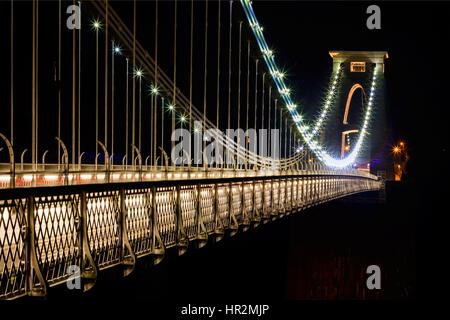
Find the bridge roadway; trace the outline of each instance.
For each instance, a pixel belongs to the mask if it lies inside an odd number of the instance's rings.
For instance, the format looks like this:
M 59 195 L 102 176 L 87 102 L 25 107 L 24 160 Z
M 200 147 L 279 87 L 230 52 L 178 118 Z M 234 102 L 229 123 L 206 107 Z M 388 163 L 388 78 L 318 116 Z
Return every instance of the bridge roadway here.
M 226 234 L 233 235 L 240 229 L 244 231 L 320 203 L 357 193 L 382 189 L 384 182 L 375 176 L 354 170 L 341 171 L 319 170 L 296 170 L 273 172 L 234 170 L 212 170 L 208 172 L 160 172 L 160 179 L 146 182 L 146 172 L 109 173 L 110 184 L 104 182 L 78 185 L 46 186 L 0 189 L 0 299 L 9 299 L 28 295 L 39 296 L 46 295 L 47 288 L 66 282 L 70 275 L 68 267 L 75 264 L 79 268 L 84 290 L 90 289 L 94 284 L 99 270 L 121 265 L 125 276 L 132 272 L 137 258 L 152 254 L 155 264 L 162 260 L 166 249 L 176 247 L 180 255 L 186 251 L 189 242 L 195 242 L 198 248 L 204 246 L 210 237 L 219 242 Z M 116 183 L 113 174 L 126 177 L 143 181 Z M 68 172 L 62 180 L 69 184 Z M 36 182 L 36 173 L 31 180 Z

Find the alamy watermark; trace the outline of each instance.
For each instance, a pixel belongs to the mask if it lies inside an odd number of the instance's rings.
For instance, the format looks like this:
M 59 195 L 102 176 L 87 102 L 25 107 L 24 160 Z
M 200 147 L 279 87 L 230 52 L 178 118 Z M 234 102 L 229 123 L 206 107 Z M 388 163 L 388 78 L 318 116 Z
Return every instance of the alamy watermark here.
M 242 129 L 227 129 L 225 135 L 219 130 L 214 128 L 202 131 L 202 121 L 195 121 L 192 134 L 188 129 L 180 128 L 173 131 L 171 137 L 171 141 L 176 143 L 171 152 L 170 156 L 172 163 L 177 165 L 186 164 L 200 165 L 204 164 L 213 165 L 241 165 L 245 163 L 251 165 L 257 163 L 257 156 L 278 160 L 280 157 L 280 137 L 278 129 L 271 129 L 269 137 L 269 130 L 265 129 L 256 130 L 251 128 L 245 131 Z

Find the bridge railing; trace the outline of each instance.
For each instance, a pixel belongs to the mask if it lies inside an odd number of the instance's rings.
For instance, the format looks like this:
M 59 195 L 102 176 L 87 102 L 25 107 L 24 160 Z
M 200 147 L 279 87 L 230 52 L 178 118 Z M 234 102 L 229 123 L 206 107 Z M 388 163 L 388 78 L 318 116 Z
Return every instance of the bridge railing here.
M 80 278 L 85 291 L 93 286 L 99 270 L 121 265 L 125 276 L 133 270 L 137 258 L 150 255 L 155 263 L 161 261 L 167 248 L 176 247 L 181 255 L 192 241 L 200 248 L 211 238 L 218 241 L 228 234 L 233 236 L 240 228 L 244 230 L 317 204 L 355 193 L 381 189 L 382 180 L 360 176 L 321 174 L 290 175 L 195 179 L 181 181 L 169 180 L 145 182 L 99 184 L 95 185 L 4 189 L 0 194 L 0 299 L 14 298 L 26 295 L 46 295 L 47 288 L 66 282 L 70 277 Z
M 144 166 L 140 168 L 135 166 L 116 165 L 112 167 L 107 168 L 103 165 L 95 165 L 69 166 L 66 171 L 63 165 L 51 164 L 53 165 L 46 165 L 45 170 L 33 170 L 32 165 L 28 164 L 22 168 L 16 164 L 16 169 L 12 174 L 10 169 L 5 170 L 6 164 L 0 164 L 0 189 L 27 187 L 50 186 L 78 185 L 83 184 L 98 184 L 114 182 L 128 182 L 151 181 L 214 178 L 253 177 L 263 177 L 277 175 L 342 175 L 355 176 L 375 179 L 377 177 L 367 172 L 354 169 L 335 170 L 331 169 L 307 167 L 303 170 L 296 167 L 289 170 L 275 170 L 271 168 L 264 168 L 256 170 L 251 170 L 227 168 L 205 168 L 202 166 L 189 168 L 186 166 Z

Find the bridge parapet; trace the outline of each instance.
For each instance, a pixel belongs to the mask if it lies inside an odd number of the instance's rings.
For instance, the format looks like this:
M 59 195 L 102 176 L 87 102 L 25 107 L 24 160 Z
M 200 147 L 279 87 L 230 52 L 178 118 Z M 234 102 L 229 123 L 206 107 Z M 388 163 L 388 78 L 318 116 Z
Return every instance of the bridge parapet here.
M 269 168 L 257 170 L 237 170 L 225 168 L 221 169 L 213 168 L 206 170 L 202 167 L 192 167 L 188 171 L 186 167 L 152 167 L 141 171 L 127 168 L 126 166 L 115 165 L 114 170 L 99 170 L 93 165 L 83 165 L 80 170 L 76 169 L 63 172 L 62 167 L 58 169 L 58 165 L 51 165 L 44 170 L 40 171 L 26 170 L 16 170 L 13 175 L 8 171 L 2 170 L 6 165 L 0 163 L 0 189 L 12 188 L 48 186 L 80 185 L 93 184 L 102 184 L 110 182 L 118 183 L 125 182 L 177 180 L 214 179 L 222 179 L 241 177 L 268 177 L 276 175 L 290 176 L 301 175 L 333 175 L 338 176 L 343 175 L 363 177 L 377 179 L 377 177 L 367 172 L 351 169 L 342 169 L 338 170 L 328 169 L 282 170 L 274 170 Z
M 381 189 L 383 182 L 375 177 L 327 172 L 293 172 L 269 176 L 248 175 L 214 178 L 197 177 L 181 181 L 172 179 L 156 181 L 6 189 L 0 193 L 0 299 L 8 299 L 28 295 L 45 295 L 48 288 L 65 282 L 73 275 L 69 272 L 76 266 L 83 284 L 83 289 L 87 290 L 94 285 L 98 271 L 115 266 L 122 266 L 124 275 L 128 275 L 134 268 L 137 258 L 149 255 L 153 257 L 156 264 L 161 261 L 167 248 L 176 247 L 180 255 L 185 252 L 190 241 L 201 247 L 210 239 L 218 241 L 226 235 L 234 235 L 239 229 L 243 231 L 321 203 L 356 193 Z

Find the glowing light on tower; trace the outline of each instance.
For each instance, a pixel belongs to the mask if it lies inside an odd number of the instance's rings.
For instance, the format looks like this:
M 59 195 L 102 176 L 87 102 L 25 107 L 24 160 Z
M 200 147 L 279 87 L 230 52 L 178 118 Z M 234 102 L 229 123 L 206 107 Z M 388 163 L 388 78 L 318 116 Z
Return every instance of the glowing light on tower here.
M 309 127 L 304 122 L 302 118 L 298 118 L 299 112 L 295 109 L 289 110 L 296 124 L 298 131 L 300 132 L 308 147 L 313 151 L 317 158 L 330 167 L 342 168 L 350 166 L 354 163 L 361 149 L 367 132 L 366 131 L 371 116 L 373 100 L 375 93 L 377 72 L 379 67 L 377 64 L 374 70 L 371 86 L 369 103 L 365 109 L 364 121 L 358 137 L 352 151 L 348 153 L 346 157 L 342 158 L 335 158 L 329 154 L 313 140 L 313 136 L 317 133 L 326 115 L 319 117 L 319 125 L 312 132 L 308 132 Z M 259 24 L 253 10 L 251 1 L 247 0 L 240 0 L 248 21 L 256 38 L 259 47 L 271 75 L 277 75 L 281 72 L 275 63 L 273 52 L 268 46 L 261 28 L 258 28 Z M 286 105 L 289 106 L 294 104 L 291 98 L 291 92 L 285 84 L 283 77 L 273 76 L 273 80 Z M 339 74 L 335 74 L 333 85 L 331 88 L 331 93 L 326 101 L 324 109 L 327 110 L 331 103 L 331 98 L 334 94 L 339 76 Z

